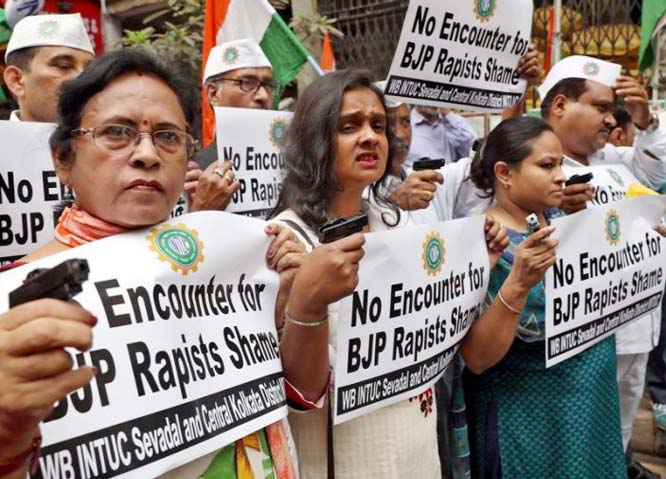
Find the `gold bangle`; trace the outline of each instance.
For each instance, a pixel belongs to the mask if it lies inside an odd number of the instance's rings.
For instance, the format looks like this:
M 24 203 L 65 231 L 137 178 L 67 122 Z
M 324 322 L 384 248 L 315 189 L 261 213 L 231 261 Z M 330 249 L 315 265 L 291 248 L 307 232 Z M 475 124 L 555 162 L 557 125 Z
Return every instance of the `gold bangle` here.
M 509 305 L 505 299 L 503 297 L 500 290 L 498 290 L 497 296 L 505 307 L 511 311 L 516 314 L 522 314 L 522 311 L 516 309 Z
M 319 326 L 323 324 L 328 320 L 328 316 L 324 317 L 325 318 L 318 321 L 306 322 L 300 321 L 291 316 L 288 311 L 285 311 L 285 320 L 291 323 L 299 326 L 310 327 L 314 327 Z

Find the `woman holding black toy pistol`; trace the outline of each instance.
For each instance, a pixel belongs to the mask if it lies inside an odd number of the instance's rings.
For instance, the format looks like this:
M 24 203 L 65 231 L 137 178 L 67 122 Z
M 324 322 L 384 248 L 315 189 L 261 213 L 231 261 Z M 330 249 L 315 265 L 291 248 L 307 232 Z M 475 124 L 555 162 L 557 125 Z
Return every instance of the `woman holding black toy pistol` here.
M 335 351 L 339 305 L 336 298 L 353 292 L 356 285 L 359 262 L 363 256 L 364 237 L 360 232 L 328 244 L 320 244 L 319 229 L 331 219 L 352 217 L 364 213 L 369 220 L 364 232 L 406 227 L 410 222 L 410 218 L 388 202 L 379 186 L 391 169 L 393 155 L 383 94 L 372 82 L 368 73 L 357 70 L 341 70 L 318 79 L 308 87 L 299 100 L 284 146 L 284 153 L 287 172 L 277 207 L 273 213 L 273 221 L 287 225 L 300 235 L 312 250 L 309 260 L 298 272 L 285 312 L 282 364 L 293 385 L 309 394 L 295 408 L 304 411 L 290 413 L 290 422 L 298 451 L 301 476 L 308 479 L 331 477 L 342 478 L 441 478 L 437 447 L 436 414 L 424 415 L 419 402 L 406 400 L 333 427 L 327 410 Z M 502 252 L 506 238 L 501 228 L 490 220 L 486 227 L 491 252 Z M 330 294 L 328 307 L 314 307 L 310 295 Z M 327 282 L 321 275 L 326 270 L 338 271 L 341 276 L 336 282 Z M 368 200 L 364 199 L 364 190 L 371 189 Z M 305 295 L 296 295 L 295 290 L 308 291 Z
M 63 211 L 57 226 L 54 240 L 23 260 L 31 262 L 104 237 L 154 225 L 167 220 L 183 189 L 188 161 L 194 150 L 194 141 L 188 132 L 194 113 L 181 80 L 153 56 L 137 50 L 126 49 L 109 53 L 95 60 L 79 77 L 64 84 L 59 106 L 59 121 L 50 139 L 53 157 L 61 183 L 73 191 L 76 200 Z M 0 478 L 25 478 L 29 468 L 37 463 L 40 436 L 39 425 L 52 411 L 56 402 L 90 382 L 97 371 L 91 366 L 74 367 L 66 347 L 83 351 L 91 348 L 97 319 L 78 304 L 51 299 L 41 299 L 23 304 L 0 314 Z M 269 266 L 280 272 L 281 294 L 288 294 L 298 266 L 309 262 L 298 239 L 289 230 L 278 225 L 267 225 L 266 233 L 275 237 L 266 255 Z M 241 441 L 173 470 L 160 477 L 222 479 L 237 477 L 241 465 L 235 452 L 246 446 Z M 257 474 L 269 468 L 277 479 L 290 479 L 298 476 L 285 422 L 279 422 L 255 433 L 260 443 L 269 445 Z M 346 290 L 328 291 L 324 294 L 307 293 L 313 308 L 321 307 L 344 296 Z M 323 281 L 351 283 L 354 276 L 333 269 L 318 272 Z M 333 250 L 319 253 L 318 258 L 332 263 L 344 260 L 344 253 Z M 294 291 L 299 296 L 305 296 L 305 291 Z M 290 344 L 289 335 L 286 331 L 284 339 Z

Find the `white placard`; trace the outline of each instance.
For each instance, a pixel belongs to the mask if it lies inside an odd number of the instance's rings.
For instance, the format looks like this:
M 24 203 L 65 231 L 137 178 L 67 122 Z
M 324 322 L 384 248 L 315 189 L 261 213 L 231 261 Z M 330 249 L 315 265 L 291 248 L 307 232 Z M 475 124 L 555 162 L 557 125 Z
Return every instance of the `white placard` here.
M 390 99 L 411 103 L 484 112 L 499 112 L 515 104 L 523 96 L 527 81 L 518 78 L 516 71 L 520 57 L 526 52 L 530 41 L 533 5 L 531 0 L 469 0 L 455 1 L 427 0 L 410 0 L 400 38 L 390 70 L 385 91 Z
M 546 367 L 551 367 L 585 350 L 625 325 L 660 306 L 665 283 L 664 268 L 666 261 L 665 241 L 653 228 L 666 210 L 666 196 L 641 196 L 587 209 L 570 216 L 554 219 L 552 225 L 557 228 L 551 237 L 558 239 L 556 264 L 546 272 L 545 283 L 546 305 L 545 315 L 546 349 Z
M 279 277 L 265 265 L 265 253 L 271 240 L 264 232 L 265 222 L 221 212 L 193 213 L 148 229 L 106 238 L 3 273 L 0 288 L 0 312 L 8 309 L 8 292 L 19 286 L 30 270 L 54 266 L 69 258 L 87 259 L 91 276 L 75 299 L 100 319 L 94 330 L 94 344 L 88 352 L 74 354 L 76 364 L 94 364 L 99 370 L 91 385 L 77 391 L 59 403 L 50 419 L 42 424 L 41 477 L 61 478 L 112 477 L 135 477 L 150 478 L 209 453 L 281 419 L 287 414 L 274 312 Z
M 44 123 L 0 121 L 0 141 L 4 150 L 0 163 L 0 264 L 8 263 L 35 250 L 53 238 L 54 223 L 54 207 L 62 199 L 62 191 L 52 162 L 48 140 L 54 128 L 54 124 Z
M 443 373 L 457 350 L 458 344 L 480 312 L 486 293 L 489 278 L 487 249 L 484 237 L 484 216 L 475 217 L 410 228 L 368 234 L 364 249 L 365 255 L 360 264 L 358 287 L 353 295 L 342 301 L 337 329 L 337 348 L 335 372 L 335 396 L 334 423 L 338 424 L 416 395 L 434 383 Z
M 216 107 L 215 110 L 218 157 L 220 161 L 231 160 L 235 174 L 240 183 L 240 189 L 233 197 L 226 211 L 257 217 L 265 218 L 277 203 L 282 184 L 284 162 L 280 148 L 293 114 L 289 112 L 249 109 Z

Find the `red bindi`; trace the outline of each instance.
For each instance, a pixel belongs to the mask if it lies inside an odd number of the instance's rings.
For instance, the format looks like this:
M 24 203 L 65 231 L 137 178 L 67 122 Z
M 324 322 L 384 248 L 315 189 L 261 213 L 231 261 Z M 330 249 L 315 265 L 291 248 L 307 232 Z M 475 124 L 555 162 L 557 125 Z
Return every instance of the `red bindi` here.
M 149 124 L 148 120 L 144 120 L 146 119 L 142 120 L 141 124 L 144 126 L 150 125 Z

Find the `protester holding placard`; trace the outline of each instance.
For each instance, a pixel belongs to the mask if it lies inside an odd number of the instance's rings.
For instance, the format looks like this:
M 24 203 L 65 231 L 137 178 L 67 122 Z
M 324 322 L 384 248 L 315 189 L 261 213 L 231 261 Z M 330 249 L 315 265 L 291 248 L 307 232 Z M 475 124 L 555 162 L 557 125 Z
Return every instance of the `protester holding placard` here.
M 81 16 L 77 14 L 27 16 L 20 20 L 14 28 L 5 53 L 6 67 L 3 74 L 5 83 L 19 105 L 19 109 L 12 112 L 10 119 L 16 121 L 55 122 L 60 87 L 63 82 L 76 76 L 93 60 L 95 53 Z
M 381 91 L 373 85 L 368 74 L 354 70 L 340 70 L 314 81 L 300 97 L 285 143 L 286 175 L 274 219 L 288 224 L 313 246 L 319 244 L 317 231 L 329 218 L 348 217 L 363 211 L 368 214 L 369 230 L 374 231 L 406 226 L 407 217 L 375 194 L 381 181 L 391 169 L 393 154 L 387 127 L 387 113 Z M 299 456 L 300 471 L 304 478 L 404 477 L 410 474 L 424 478 L 440 478 L 440 470 L 436 437 L 436 414 L 422 415 L 419 402 L 404 401 L 333 428 L 327 405 L 329 394 L 329 370 L 335 363 L 336 328 L 338 306 L 335 301 L 315 317 L 310 328 L 301 323 L 312 321 L 290 299 L 286 314 L 285 332 L 297 332 L 301 349 L 295 356 L 283 352 L 283 365 L 286 372 L 292 369 L 302 377 L 299 389 L 312 391 L 311 400 L 319 399 L 316 408 L 305 413 L 291 413 L 290 420 Z M 345 250 L 347 261 L 331 268 L 357 270 L 362 254 L 363 239 L 356 235 L 322 247 Z M 363 201 L 363 191 L 370 185 L 374 191 L 368 201 Z M 332 288 L 333 284 L 320 285 L 312 290 Z M 327 427 L 331 430 L 332 444 L 327 440 Z M 313 255 L 320 251 L 321 246 L 314 249 Z
M 271 107 L 274 88 L 271 64 L 258 43 L 251 39 L 239 39 L 216 46 L 211 50 L 205 66 L 203 83 L 207 98 L 212 107 L 252 108 L 265 110 Z M 198 151 L 194 157 L 195 163 L 188 166 L 196 177 L 190 180 L 196 186 L 192 198 L 192 210 L 203 210 L 210 209 L 225 210 L 234 195 L 242 186 L 235 177 L 231 161 L 220 162 L 216 137 L 208 146 Z
M 658 191 L 666 182 L 666 131 L 660 127 L 658 117 L 649 112 L 647 91 L 633 78 L 620 74 L 620 65 L 585 56 L 570 56 L 555 64 L 539 88 L 542 115 L 551 125 L 562 143 L 565 154 L 565 165 L 570 173 L 586 166 L 604 166 L 606 170 L 615 165 L 626 167 L 630 172 L 620 178 L 620 184 L 639 183 Z M 633 422 L 644 388 L 647 353 L 657 345 L 661 319 L 657 309 L 617 332 L 617 380 L 620 387 L 620 400 L 623 446 L 628 447 Z M 597 204 L 612 202 L 624 198 L 624 191 L 617 192 L 617 182 L 615 178 L 606 184 L 594 179 L 595 187 L 588 184 L 571 185 L 566 188 L 563 204 L 569 212 L 585 208 L 588 203 Z M 608 141 L 617 124 L 614 112 L 617 99 L 621 99 L 636 128 L 633 146 L 616 146 Z
M 572 359 L 545 370 L 544 355 L 544 327 L 545 299 L 542 279 L 547 269 L 555 263 L 555 240 L 547 238 L 554 230 L 548 223 L 548 219 L 558 215 L 562 200 L 565 177 L 562 171 L 563 148 L 551 127 L 539 119 L 524 117 L 503 121 L 488 137 L 473 165 L 472 178 L 475 184 L 495 199 L 488 213 L 509 229 L 510 244 L 491 274 L 488 296 L 489 309 L 474 323 L 460 350 L 470 371 L 466 385 L 466 392 L 474 473 L 479 477 L 496 478 L 546 477 L 550 479 L 580 477 L 626 477 L 620 433 L 618 397 L 615 376 L 615 342 L 612 336 Z M 526 230 L 526 218 L 532 212 L 538 217 L 541 229 L 530 235 Z
M 298 409 L 310 409 L 304 413 L 291 413 L 290 420 L 298 452 L 301 475 L 306 478 L 403 477 L 440 478 L 441 470 L 437 448 L 436 407 L 430 410 L 432 400 L 424 407 L 421 400 L 404 400 L 333 427 L 327 404 L 333 395 L 328 373 L 336 363 L 337 332 L 340 305 L 333 299 L 340 295 L 338 283 L 323 283 L 317 274 L 308 274 L 311 293 L 302 298 L 294 295 L 302 275 L 316 264 L 323 268 L 356 273 L 362 254 L 363 239 L 358 235 L 320 246 L 317 230 L 330 219 L 350 216 L 363 212 L 368 215 L 370 232 L 406 227 L 411 222 L 406 214 L 389 203 L 380 184 L 392 169 L 393 155 L 392 133 L 387 126 L 387 112 L 381 91 L 372 84 L 368 73 L 356 70 L 341 70 L 314 81 L 300 97 L 285 144 L 285 158 L 287 173 L 273 220 L 287 225 L 300 234 L 313 250 L 308 261 L 312 266 L 303 265 L 295 281 L 285 314 L 285 332 L 299 345 L 284 351 L 282 357 L 286 375 L 300 380 L 294 385 L 302 391 L 309 391 L 309 404 L 298 404 Z M 308 308 L 311 295 L 320 295 L 330 294 L 329 308 Z M 325 262 L 318 256 L 332 248 L 345 253 L 336 263 Z M 500 228 L 494 223 L 489 225 L 488 235 L 492 243 L 500 234 Z M 432 387 L 420 396 L 432 398 Z M 355 283 L 341 282 L 353 291 Z M 364 199 L 364 191 L 370 187 L 369 199 Z
M 158 223 L 167 219 L 182 190 L 188 158 L 193 154 L 194 140 L 187 132 L 194 113 L 179 79 L 150 55 L 137 50 L 122 50 L 109 53 L 92 63 L 81 76 L 64 84 L 59 106 L 59 123 L 50 140 L 55 164 L 61 181 L 72 188 L 76 197 L 75 203 L 63 211 L 56 229 L 56 239 L 24 259 L 27 263 L 102 238 Z M 78 305 L 52 300 L 36 300 L 11 309 L 0 315 L 0 375 L 3 386 L 0 390 L 0 478 L 25 477 L 29 464 L 36 463 L 39 447 L 39 423 L 53 410 L 55 402 L 88 383 L 98 371 L 88 365 L 72 370 L 72 360 L 64 348 L 71 347 L 84 351 L 91 346 L 96 319 Z M 164 477 L 230 477 L 228 472 L 237 470 L 236 458 L 247 458 L 244 449 L 258 442 L 263 459 L 260 469 L 270 468 L 277 478 L 294 478 L 296 474 L 285 423 L 278 422 L 222 450 L 174 470 Z M 281 282 L 290 283 L 302 258 L 298 241 L 290 231 L 271 224 L 265 231 L 276 238 L 267 254 L 270 266 L 282 272 Z M 243 471 L 252 470 L 253 465 L 243 462 Z

